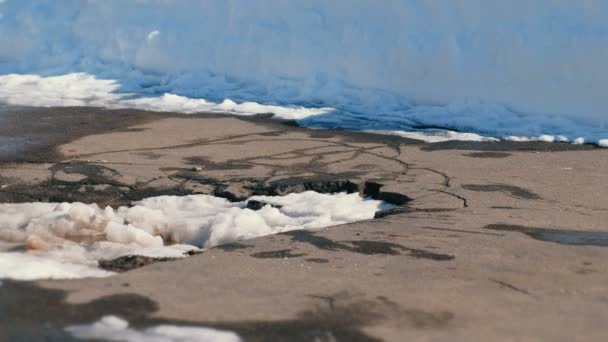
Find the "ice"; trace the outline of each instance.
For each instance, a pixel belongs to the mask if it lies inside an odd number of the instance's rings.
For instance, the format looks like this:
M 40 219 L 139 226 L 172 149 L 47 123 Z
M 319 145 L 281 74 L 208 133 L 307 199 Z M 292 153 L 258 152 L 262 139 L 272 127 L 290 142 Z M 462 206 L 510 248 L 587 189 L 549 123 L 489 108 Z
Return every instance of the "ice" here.
M 77 339 L 91 339 L 111 341 L 138 342 L 238 342 L 242 340 L 233 332 L 219 330 L 210 328 L 164 325 L 155 326 L 141 330 L 130 328 L 128 322 L 116 316 L 104 316 L 97 322 L 87 325 L 76 325 L 67 327 L 64 329 Z
M 415 131 L 419 127 L 440 127 L 457 132 L 497 138 L 551 136 L 553 141 L 582 139 L 591 144 L 607 138 L 608 78 L 608 2 L 601 0 L 515 0 L 511 1 L 459 0 L 441 2 L 430 0 L 373 1 L 369 0 L 332 1 L 210 0 L 87 0 L 7 0 L 0 3 L 0 93 L 0 101 L 29 105 L 70 105 L 129 106 L 146 109 L 185 112 L 225 111 L 246 115 L 272 112 L 281 117 L 297 119 L 306 126 L 362 130 Z
M 190 251 L 297 229 L 315 229 L 373 218 L 376 211 L 389 208 L 389 204 L 379 201 L 362 198 L 357 194 L 322 194 L 309 191 L 285 196 L 254 196 L 249 199 L 268 203 L 258 211 L 247 209 L 247 201 L 234 203 L 222 198 L 207 195 L 173 196 L 164 196 L 149 198 L 116 209 L 108 207 L 102 209 L 95 204 L 71 203 L 40 203 L 0 204 L 0 278 L 11 278 L 23 280 L 46 278 L 106 277 L 111 274 L 97 269 L 98 261 L 112 259 L 126 255 L 177 258 L 185 257 Z

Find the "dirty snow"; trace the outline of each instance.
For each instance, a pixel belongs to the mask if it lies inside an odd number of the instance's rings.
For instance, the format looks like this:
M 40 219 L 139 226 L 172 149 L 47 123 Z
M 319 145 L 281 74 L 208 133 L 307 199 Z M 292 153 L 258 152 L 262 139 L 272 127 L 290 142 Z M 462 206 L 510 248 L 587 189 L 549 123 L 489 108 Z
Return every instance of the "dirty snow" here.
M 24 280 L 51 278 L 101 277 L 112 274 L 97 268 L 98 260 L 109 260 L 126 255 L 178 258 L 183 257 L 190 251 L 297 229 L 313 229 L 373 218 L 376 211 L 390 207 L 384 202 L 361 198 L 358 194 L 322 194 L 309 191 L 302 193 L 274 197 L 256 196 L 249 199 L 269 203 L 259 211 L 246 209 L 247 201 L 232 203 L 225 199 L 206 195 L 176 196 L 165 196 L 149 198 L 136 202 L 131 207 L 109 208 L 100 208 L 95 204 L 71 203 L 44 203 L 0 204 L 0 278 L 10 278 Z

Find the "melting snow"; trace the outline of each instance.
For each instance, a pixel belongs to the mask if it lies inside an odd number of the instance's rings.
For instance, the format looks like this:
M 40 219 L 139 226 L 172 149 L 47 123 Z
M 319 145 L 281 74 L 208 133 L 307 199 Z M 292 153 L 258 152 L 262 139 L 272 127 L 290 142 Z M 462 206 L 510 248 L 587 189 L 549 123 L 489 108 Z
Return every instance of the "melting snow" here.
M 67 106 L 88 106 L 112 108 L 131 108 L 144 110 L 174 112 L 190 114 L 195 113 L 229 113 L 239 115 L 251 115 L 271 113 L 282 119 L 296 120 L 312 116 L 330 113 L 334 110 L 330 108 L 308 108 L 297 106 L 287 106 L 265 105 L 253 102 L 237 103 L 228 99 L 219 103 L 209 102 L 203 99 L 194 99 L 168 93 L 161 96 L 133 98 L 132 94 L 126 93 L 122 94 L 116 93 L 120 85 L 114 80 L 100 80 L 91 75 L 82 73 L 74 73 L 61 76 L 18 75 L 14 74 L 0 75 L 0 101 L 9 105 L 22 106 L 56 107 Z
M 487 137 L 473 133 L 466 133 L 456 132 L 448 130 L 433 130 L 428 132 L 423 131 L 413 132 L 397 131 L 387 132 L 389 133 L 412 139 L 415 139 L 431 143 L 435 143 L 449 141 L 498 141 L 500 140 L 492 137 Z M 380 131 L 369 131 L 375 133 L 383 133 Z
M 279 197 L 255 196 L 250 199 L 269 203 L 257 212 L 246 208 L 247 202 L 231 203 L 225 199 L 206 195 L 176 196 L 164 196 L 145 199 L 134 203 L 132 207 L 100 208 L 95 204 L 71 203 L 44 203 L 0 204 L 0 242 L 0 273 L 0 278 L 11 278 L 25 280 L 49 278 L 103 277 L 112 274 L 97 268 L 97 261 L 117 258 L 126 255 L 140 255 L 154 257 L 184 257 L 189 251 L 291 230 L 319 228 L 373 218 L 376 211 L 391 206 L 383 202 L 362 198 L 357 194 L 322 194 L 311 191 Z
M 81 339 L 95 339 L 111 341 L 138 342 L 235 342 L 241 341 L 238 335 L 232 332 L 218 330 L 210 328 L 177 326 L 169 325 L 161 325 L 141 330 L 130 328 L 128 322 L 116 316 L 105 316 L 97 322 L 87 325 L 78 325 L 66 327 L 65 330 L 75 337 Z

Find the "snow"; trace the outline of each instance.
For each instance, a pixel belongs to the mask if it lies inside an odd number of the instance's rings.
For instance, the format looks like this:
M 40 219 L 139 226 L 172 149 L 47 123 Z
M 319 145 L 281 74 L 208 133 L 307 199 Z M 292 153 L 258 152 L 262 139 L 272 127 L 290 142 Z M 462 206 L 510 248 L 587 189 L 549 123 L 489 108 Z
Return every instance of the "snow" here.
M 104 277 L 112 275 L 113 273 L 91 267 L 84 265 L 54 260 L 42 255 L 18 253 L 0 253 L 0 278 L 9 278 L 27 281 L 41 279 L 70 279 L 90 277 Z
M 141 330 L 129 328 L 129 323 L 121 318 L 114 316 L 105 316 L 97 322 L 87 325 L 77 325 L 66 327 L 65 330 L 75 337 L 81 339 L 96 339 L 110 341 L 139 342 L 238 342 L 242 340 L 236 334 L 232 332 L 200 327 L 188 327 L 168 325 L 161 325 Z
M 109 260 L 126 255 L 178 258 L 185 257 L 189 251 L 212 247 L 222 244 L 298 229 L 315 229 L 373 218 L 376 211 L 391 207 L 384 202 L 361 198 L 358 194 L 322 194 L 309 191 L 301 193 L 275 197 L 257 196 L 249 198 L 269 204 L 257 211 L 246 209 L 247 201 L 232 203 L 225 199 L 207 195 L 175 196 L 165 196 L 149 198 L 133 203 L 132 207 L 100 208 L 95 204 L 73 203 L 40 203 L 0 204 L 0 278 L 10 278 L 24 280 L 52 278 L 102 277 L 112 274 L 96 268 L 100 259 Z
M 425 130 L 411 132 L 399 131 L 385 131 L 384 133 L 387 133 L 401 136 L 407 138 L 419 140 L 431 143 L 436 143 L 448 141 L 498 141 L 499 139 L 491 137 L 487 137 L 472 133 L 463 133 L 446 130 L 435 130 Z M 373 133 L 383 133 L 382 131 L 369 131 Z
M 175 112 L 191 114 L 203 112 L 216 113 L 228 113 L 240 115 L 250 115 L 272 113 L 280 118 L 294 120 L 305 118 L 310 116 L 330 113 L 334 110 L 330 108 L 306 108 L 299 106 L 283 106 L 263 105 L 253 102 L 236 103 L 228 99 L 219 103 L 209 102 L 202 99 L 193 99 L 182 96 L 167 93 L 157 97 L 132 98 L 132 94 L 119 94 L 115 93 L 120 87 L 116 81 L 110 80 L 100 80 L 91 75 L 83 73 L 75 73 L 65 75 L 44 77 L 37 75 L 20 75 L 12 74 L 0 76 L 0 102 L 10 105 L 21 106 L 55 107 L 68 106 L 88 106 L 114 108 L 132 108 L 144 110 Z
M 373 0 L 328 1 L 218 0 L 85 0 L 7 0 L 0 3 L 0 76 L 0 101 L 36 105 L 77 105 L 124 106 L 191 113 L 224 110 L 239 114 L 286 111 L 278 116 L 297 119 L 306 126 L 363 130 L 412 131 L 421 126 L 443 127 L 451 131 L 475 133 L 487 137 L 554 137 L 553 141 L 582 139 L 591 144 L 607 138 L 608 78 L 608 2 L 601 0 L 515 0 L 511 1 L 459 0 L 440 2 L 433 0 L 387 0 L 380 6 Z M 55 86 L 44 85 L 55 80 Z

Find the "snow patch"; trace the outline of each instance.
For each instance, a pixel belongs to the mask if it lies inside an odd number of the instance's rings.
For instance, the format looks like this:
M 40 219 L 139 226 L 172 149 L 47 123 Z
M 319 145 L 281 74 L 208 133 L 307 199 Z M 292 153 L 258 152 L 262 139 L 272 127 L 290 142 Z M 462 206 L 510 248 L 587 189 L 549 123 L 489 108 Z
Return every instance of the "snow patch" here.
M 210 328 L 167 325 L 161 325 L 140 330 L 130 328 L 128 322 L 116 316 L 105 316 L 97 322 L 86 325 L 76 325 L 67 327 L 64 329 L 77 339 L 94 339 L 110 341 L 139 342 L 241 342 L 241 340 L 238 335 L 232 332 L 219 330 Z
M 248 116 L 259 114 L 274 114 L 275 117 L 290 120 L 298 120 L 312 116 L 331 113 L 333 108 L 307 108 L 299 106 L 287 106 L 265 105 L 254 102 L 249 102 L 237 103 L 229 99 L 226 99 L 220 103 L 209 102 L 203 99 L 193 99 L 182 96 L 171 94 L 165 94 L 158 97 L 151 97 L 119 101 L 106 105 L 106 107 L 121 108 L 125 107 L 146 110 L 185 113 L 199 113 L 203 112 L 212 113 L 225 113 Z
M 114 274 L 91 266 L 52 259 L 42 253 L 6 253 L 0 252 L 0 278 L 8 278 L 26 281 L 41 279 L 72 279 L 90 277 L 106 277 Z
M 387 133 L 401 136 L 406 138 L 419 140 L 431 143 L 436 143 L 448 141 L 500 141 L 496 138 L 483 136 L 473 133 L 468 133 L 456 132 L 448 130 L 433 130 L 431 131 L 412 131 L 408 132 L 404 131 L 394 131 L 390 132 L 374 131 L 369 131 L 373 133 Z
M 184 257 L 190 251 L 297 229 L 314 229 L 374 218 L 376 211 L 392 207 L 384 202 L 361 198 L 358 194 L 323 194 L 310 191 L 286 196 L 256 196 L 249 198 L 268 204 L 258 211 L 247 209 L 247 201 L 232 203 L 225 199 L 207 195 L 175 196 L 164 196 L 149 198 L 133 203 L 133 207 L 100 208 L 95 204 L 71 203 L 42 203 L 0 204 L 0 278 L 11 278 L 23 280 L 50 278 L 101 277 L 111 275 L 97 268 L 99 259 L 109 260 L 127 255 L 177 258 Z
M 573 140 L 573 144 L 577 145 L 581 145 L 585 143 L 585 139 L 581 137 L 579 137 Z

